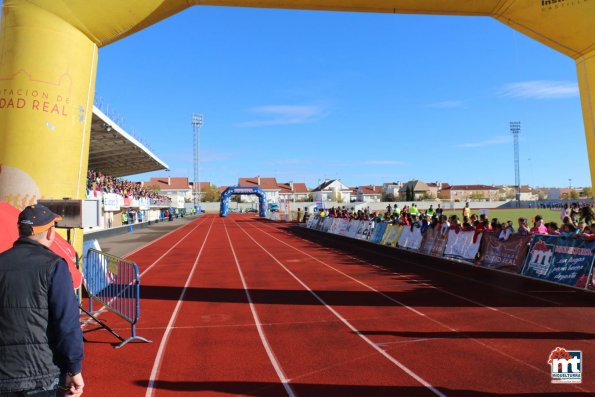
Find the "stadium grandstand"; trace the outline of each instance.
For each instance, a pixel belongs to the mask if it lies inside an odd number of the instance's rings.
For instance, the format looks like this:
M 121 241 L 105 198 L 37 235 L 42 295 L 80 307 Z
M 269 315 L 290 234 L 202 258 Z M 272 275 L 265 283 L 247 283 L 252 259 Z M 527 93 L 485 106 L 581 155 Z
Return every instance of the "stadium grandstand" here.
M 140 183 L 126 180 L 121 177 L 154 171 L 169 170 L 168 165 L 161 160 L 145 145 L 126 131 L 98 107 L 94 106 L 91 129 L 87 182 L 87 200 L 100 200 L 100 229 L 109 228 L 141 222 L 169 218 L 169 213 L 176 214 L 171 198 L 144 186 Z

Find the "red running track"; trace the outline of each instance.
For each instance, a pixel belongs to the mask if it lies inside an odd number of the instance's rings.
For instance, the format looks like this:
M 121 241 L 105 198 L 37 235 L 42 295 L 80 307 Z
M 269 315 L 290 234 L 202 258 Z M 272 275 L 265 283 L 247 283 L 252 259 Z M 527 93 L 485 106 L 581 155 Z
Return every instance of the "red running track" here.
M 87 332 L 84 369 L 87 396 L 328 396 L 332 397 L 389 396 L 562 396 L 589 395 L 595 388 L 595 366 L 590 364 L 595 357 L 595 295 L 571 290 L 304 229 L 295 226 L 264 221 L 249 215 L 232 215 L 228 218 L 206 215 L 152 243 L 130 256 L 141 267 L 141 318 L 136 331 L 154 343 L 131 343 L 115 351 L 113 336 L 102 330 Z M 550 384 L 549 352 L 557 347 L 583 351 L 583 384 Z M 101 316 L 122 335 L 130 332 L 125 322 L 108 313 Z

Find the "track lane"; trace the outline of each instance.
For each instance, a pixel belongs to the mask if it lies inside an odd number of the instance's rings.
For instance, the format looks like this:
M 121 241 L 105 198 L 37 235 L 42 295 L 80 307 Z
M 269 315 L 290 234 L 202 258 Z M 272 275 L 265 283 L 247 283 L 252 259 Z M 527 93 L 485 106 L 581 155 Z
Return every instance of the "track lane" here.
M 191 223 L 192 227 L 181 228 L 156 244 L 149 244 L 148 260 L 153 260 L 152 269 L 141 278 L 141 316 L 137 328 L 138 334 L 152 340 L 152 343 L 133 342 L 118 350 L 112 348 L 116 341 L 113 336 L 102 330 L 86 333 L 84 372 L 86 387 L 85 396 L 145 396 L 146 384 L 137 380 L 150 378 L 152 365 L 169 318 L 175 307 L 175 302 L 155 295 L 156 290 L 150 286 L 158 285 L 169 290 L 171 295 L 179 296 L 185 278 L 192 266 L 192 262 L 186 259 L 196 257 L 197 249 L 196 244 L 206 238 L 206 229 L 201 227 L 205 220 L 198 220 Z M 130 325 L 110 311 L 101 315 L 101 319 L 126 338 L 130 332 Z M 140 250 L 136 259 L 141 269 L 148 267 L 150 263 L 145 262 Z M 156 264 L 155 262 L 176 243 L 180 243 L 175 247 L 176 255 L 163 256 Z
M 305 284 L 297 278 L 264 249 L 260 243 L 253 239 L 238 221 L 233 236 L 244 257 L 240 256 L 253 295 L 259 297 L 258 311 L 265 322 L 278 324 L 286 321 L 286 326 L 275 325 L 268 333 L 272 344 L 281 362 L 287 371 L 298 394 L 303 392 L 303 384 L 321 384 L 321 389 L 315 395 L 330 395 L 325 390 L 326 385 L 354 386 L 353 390 L 369 387 L 372 394 L 379 387 L 384 387 L 382 395 L 393 394 L 399 390 L 408 390 L 409 395 L 443 395 L 427 382 L 394 358 L 387 354 L 358 332 L 351 324 Z M 310 321 L 309 327 L 304 327 L 305 320 Z M 356 395 L 347 392 L 345 396 Z
M 194 274 L 189 275 L 185 293 L 176 318 L 170 329 L 170 341 L 163 353 L 161 368 L 153 386 L 155 396 L 204 395 L 212 396 L 235 395 L 255 395 L 272 397 L 295 396 L 279 379 L 267 354 L 250 309 L 249 301 L 242 284 L 242 279 L 226 234 L 224 220 L 212 216 L 214 223 L 201 255 L 196 260 L 196 269 Z M 218 291 L 222 299 L 215 299 L 209 294 Z M 233 296 L 225 295 L 225 291 L 233 291 Z
M 479 303 L 479 308 L 459 310 L 453 318 L 453 312 L 444 312 L 447 307 L 467 306 L 476 301 L 457 294 L 448 293 L 436 301 L 436 309 L 431 308 L 431 300 L 423 304 L 423 312 L 443 329 L 433 329 L 426 325 L 417 329 L 409 327 L 406 323 L 391 324 L 390 320 L 385 322 L 381 320 L 375 325 L 366 320 L 362 325 L 368 323 L 365 333 L 392 351 L 398 351 L 406 354 L 408 340 L 415 344 L 415 348 L 420 353 L 422 344 L 429 345 L 428 353 L 436 359 L 436 351 L 444 351 L 445 358 L 452 351 L 465 352 L 470 362 L 486 357 L 491 357 L 491 365 L 500 369 L 501 377 L 508 378 L 510 361 L 526 372 L 517 386 L 508 389 L 519 391 L 526 387 L 527 379 L 534 379 L 534 389 L 539 388 L 541 383 L 546 383 L 544 391 L 552 391 L 552 387 L 547 385 L 549 377 L 548 366 L 543 364 L 549 353 L 560 341 L 553 338 L 564 336 L 564 332 L 538 332 L 526 323 L 505 321 L 501 317 L 510 315 L 492 307 L 488 307 Z M 331 251 L 317 248 L 312 250 L 317 257 L 306 253 L 310 259 L 323 264 L 325 259 L 334 264 L 338 259 L 343 262 L 341 268 L 351 274 L 358 274 L 355 279 L 367 278 L 367 283 L 378 283 L 378 275 L 371 272 L 369 264 L 363 264 L 357 260 L 351 263 L 345 261 L 344 254 L 333 260 Z M 282 251 L 292 250 L 285 244 L 285 249 L 274 253 L 288 262 L 288 266 L 306 280 L 313 269 L 304 269 L 300 274 L 299 261 L 292 255 Z M 254 227 L 269 237 L 262 240 L 263 245 L 269 244 L 271 251 L 276 249 L 271 241 L 277 238 L 273 233 L 262 229 L 276 229 L 280 226 L 254 222 Z M 396 281 L 406 288 L 415 285 L 415 290 L 427 285 L 428 280 L 415 280 L 410 273 Z M 569 341 L 574 349 L 578 347 L 590 355 L 593 351 L 590 341 L 582 343 L 571 336 Z M 317 282 L 322 290 L 328 283 L 328 277 L 324 275 L 325 271 L 316 271 L 317 277 L 324 280 L 321 284 L 317 279 L 312 279 L 313 284 Z M 387 272 L 382 272 L 385 280 L 389 279 L 389 285 L 380 286 L 379 294 L 394 295 L 393 293 L 387 294 L 380 291 L 391 291 L 390 286 L 394 281 L 393 277 L 386 277 Z M 355 316 L 363 311 L 360 306 L 355 310 L 347 306 L 348 310 L 341 306 L 340 312 Z M 465 374 L 466 365 L 472 373 L 477 364 L 471 365 L 460 362 L 456 365 Z M 479 350 L 465 346 L 470 340 L 485 348 L 483 352 Z M 589 386 L 585 387 L 567 387 L 568 392 L 589 390 Z M 422 371 L 427 362 L 427 358 L 414 367 Z M 485 376 L 477 376 L 480 388 L 486 380 Z M 364 312 L 378 311 L 377 308 L 366 307 Z M 416 299 L 428 299 L 421 294 L 416 294 Z M 512 342 L 512 340 L 522 341 L 522 347 Z M 586 332 L 578 335 L 586 337 L 593 334 Z M 256 233 L 250 232 L 251 236 L 261 240 Z M 456 359 L 448 358 L 455 368 Z M 375 304 L 369 297 L 366 304 Z M 466 379 L 464 385 L 474 385 Z M 464 301 L 457 303 L 451 299 L 459 299 Z M 493 367 L 490 376 L 497 380 L 493 373 Z M 503 356 L 498 364 L 497 356 Z M 451 389 L 459 386 L 448 385 Z M 485 331 L 494 328 L 498 331 Z M 458 318 L 464 321 L 452 321 Z M 444 344 L 451 345 L 444 349 Z M 555 389 L 560 391 L 560 384 Z M 304 247 L 296 249 L 303 251 Z M 441 340 L 436 345 L 435 340 Z M 533 370 L 527 372 L 527 367 Z

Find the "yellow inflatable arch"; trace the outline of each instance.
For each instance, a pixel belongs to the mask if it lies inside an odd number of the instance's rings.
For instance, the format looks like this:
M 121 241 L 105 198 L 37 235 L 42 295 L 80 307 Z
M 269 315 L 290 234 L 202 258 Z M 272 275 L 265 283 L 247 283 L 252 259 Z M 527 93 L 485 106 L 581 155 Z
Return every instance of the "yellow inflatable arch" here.
M 3 0 L 0 40 L 0 199 L 21 208 L 41 198 L 84 198 L 98 48 L 116 41 L 194 5 L 229 6 L 392 13 L 481 16 L 489 16 L 571 57 L 576 61 L 592 182 L 595 175 L 595 120 L 594 116 L 595 82 L 595 0 L 125 0 Z M 82 244 L 79 234 L 75 246 Z

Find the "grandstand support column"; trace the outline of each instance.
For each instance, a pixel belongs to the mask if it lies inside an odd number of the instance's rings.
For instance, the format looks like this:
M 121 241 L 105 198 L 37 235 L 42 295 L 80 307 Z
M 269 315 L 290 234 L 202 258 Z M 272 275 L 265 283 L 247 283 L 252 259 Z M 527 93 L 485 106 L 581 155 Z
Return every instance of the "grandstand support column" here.
M 61 19 L 30 2 L 4 1 L 0 37 L 0 199 L 20 209 L 41 199 L 84 198 L 88 159 L 90 130 L 98 49 L 95 43 L 77 29 Z M 82 246 L 82 233 L 77 234 L 81 241 L 73 243 Z
M 578 80 L 581 96 L 581 100 L 584 122 L 587 147 L 589 159 L 591 183 L 591 187 L 595 187 L 595 50 L 594 50 L 576 60 Z

